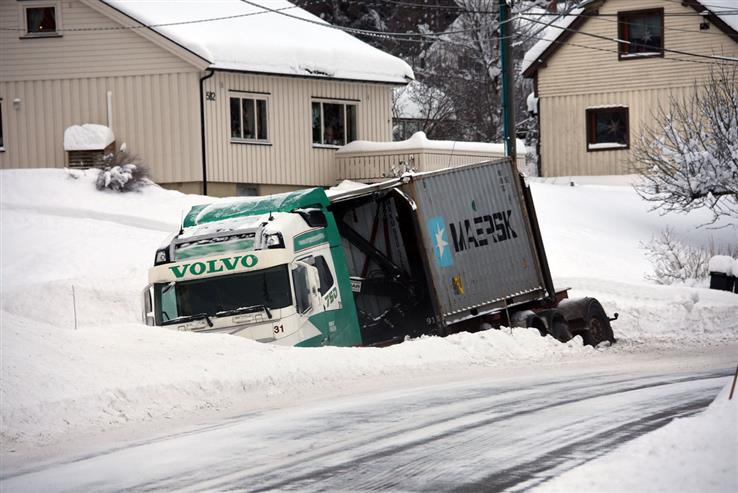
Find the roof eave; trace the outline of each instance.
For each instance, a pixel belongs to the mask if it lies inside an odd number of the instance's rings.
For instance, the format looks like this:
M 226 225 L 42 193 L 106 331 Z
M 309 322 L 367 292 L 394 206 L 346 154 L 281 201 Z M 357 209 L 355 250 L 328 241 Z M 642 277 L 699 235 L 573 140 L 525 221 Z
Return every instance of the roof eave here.
M 222 72 L 281 77 L 300 78 L 305 79 L 360 83 L 369 84 L 376 84 L 396 86 L 405 86 L 414 80 L 404 76 L 404 81 L 396 80 L 371 80 L 354 78 L 338 77 L 304 74 L 294 74 L 275 72 L 218 67 L 214 64 L 208 68 L 211 70 Z
M 184 46 L 162 33 L 148 26 L 143 22 L 111 5 L 102 0 L 79 0 L 84 4 L 125 27 L 129 27 L 132 31 L 182 59 L 200 70 L 206 70 L 212 62 Z
M 735 42 L 738 43 L 738 32 L 706 7 L 698 0 L 684 0 L 684 2 L 695 10 L 700 13 L 707 12 L 706 18 L 716 26 Z
M 561 34 L 552 41 L 548 48 L 523 72 L 523 77 L 530 78 L 534 77 L 539 68 L 546 66 L 547 59 L 555 53 L 574 33 L 587 19 L 588 17 L 599 13 L 599 7 L 607 0 L 594 0 L 582 7 L 584 9 L 577 17 L 567 28 L 563 29 Z

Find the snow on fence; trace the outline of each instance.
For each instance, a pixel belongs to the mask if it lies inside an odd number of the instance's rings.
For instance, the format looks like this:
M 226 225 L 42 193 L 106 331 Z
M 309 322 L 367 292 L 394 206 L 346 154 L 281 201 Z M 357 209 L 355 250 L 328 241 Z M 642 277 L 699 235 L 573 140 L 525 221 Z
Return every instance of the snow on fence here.
M 419 172 L 430 171 L 447 167 L 475 163 L 504 156 L 504 145 L 491 143 L 444 141 L 428 140 L 424 132 L 417 132 L 407 140 L 395 142 L 354 141 L 338 149 L 335 155 L 338 173 L 338 181 L 349 180 L 368 182 L 375 182 L 412 170 Z M 525 165 L 525 147 L 521 140 L 517 143 L 517 168 L 522 171 Z

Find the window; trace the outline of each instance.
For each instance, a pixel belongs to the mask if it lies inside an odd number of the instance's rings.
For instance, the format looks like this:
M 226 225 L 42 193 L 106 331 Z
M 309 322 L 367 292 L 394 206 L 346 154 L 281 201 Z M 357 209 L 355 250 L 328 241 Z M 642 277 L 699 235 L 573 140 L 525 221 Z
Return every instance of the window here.
M 23 29 L 25 38 L 59 36 L 60 23 L 58 2 L 27 2 L 30 4 L 22 6 L 23 12 Z
M 664 13 L 663 9 L 653 9 L 640 11 L 618 12 L 618 33 L 619 39 L 630 43 L 619 43 L 619 59 L 626 59 L 655 56 L 663 56 L 664 51 L 664 38 L 663 33 Z
M 312 140 L 314 145 L 341 146 L 356 139 L 356 104 L 339 103 L 329 102 L 312 102 Z
M 305 313 L 310 310 L 311 306 L 310 297 L 310 288 L 308 280 L 308 272 L 306 267 L 302 265 L 299 265 L 293 269 L 292 273 L 295 292 L 296 309 L 300 313 Z
M 616 107 L 591 108 L 586 110 L 587 126 L 587 137 L 588 141 L 587 146 L 587 151 L 622 149 L 629 149 L 629 115 L 627 107 L 616 106 Z
M 305 258 L 303 261 L 310 265 L 315 266 L 318 271 L 320 283 L 319 291 L 322 296 L 326 294 L 333 285 L 334 281 L 333 277 L 327 262 L 323 256 L 319 254 L 319 256 Z
M 258 142 L 265 143 L 268 141 L 267 100 L 264 98 L 258 98 L 251 96 L 232 95 L 231 94 L 230 99 L 231 142 Z

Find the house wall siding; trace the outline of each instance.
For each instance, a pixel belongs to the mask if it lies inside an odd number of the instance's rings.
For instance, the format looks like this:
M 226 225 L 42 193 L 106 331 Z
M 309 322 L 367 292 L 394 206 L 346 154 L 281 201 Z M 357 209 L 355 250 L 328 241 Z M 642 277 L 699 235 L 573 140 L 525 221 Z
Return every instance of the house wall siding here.
M 22 33 L 23 6 L 29 6 L 34 2 L 20 2 L 16 0 L 0 0 L 0 64 L 1 68 L 0 81 L 21 81 L 69 78 L 89 78 L 151 74 L 173 73 L 193 70 L 194 66 L 141 36 L 143 32 L 126 29 L 121 29 L 122 25 L 77 0 L 60 0 L 62 37 L 20 39 Z M 100 30 L 88 31 L 74 31 L 91 27 Z
M 63 132 L 68 126 L 86 123 L 108 124 L 107 92 L 112 91 L 113 129 L 118 145 L 126 141 L 130 153 L 139 155 L 151 171 L 153 179 L 160 182 L 188 182 L 202 179 L 199 104 L 199 69 L 132 31 L 118 29 L 101 31 L 64 31 L 62 37 L 39 39 L 19 39 L 19 31 L 1 30 L 0 85 L 5 151 L 0 153 L 0 168 L 63 167 L 67 163 L 63 146 Z M 65 0 L 59 3 L 62 10 L 62 29 L 121 26 L 81 2 Z M 20 28 L 21 1 L 0 0 L 0 27 Z M 20 103 L 17 110 L 12 103 L 16 98 Z
M 363 140 L 391 141 L 391 116 L 392 86 L 380 84 L 223 72 L 216 72 L 214 76 L 205 81 L 205 91 L 215 93 L 215 101 L 205 101 L 205 110 L 207 123 L 206 148 L 209 181 L 302 186 L 324 186 L 336 184 L 339 172 L 335 162 L 335 149 L 313 147 L 312 139 L 311 103 L 315 98 L 347 100 L 357 105 L 357 138 Z M 232 143 L 230 137 L 229 91 L 268 93 L 268 129 L 270 145 Z
M 599 14 L 611 14 L 587 19 L 571 37 L 547 61 L 546 66 L 538 69 L 538 91 L 540 110 L 542 175 L 546 176 L 620 174 L 632 171 L 629 166 L 632 150 L 620 150 L 587 152 L 585 111 L 589 107 L 607 105 L 624 105 L 629 107 L 631 146 L 644 125 L 653 126 L 657 123 L 654 115 L 660 105 L 667 105 L 670 97 L 689 97 L 695 82 L 701 83 L 708 77 L 711 65 L 709 60 L 666 52 L 662 57 L 618 61 L 617 44 L 607 40 L 594 38 L 581 32 L 617 38 L 617 17 L 611 16 L 621 11 L 663 8 L 665 13 L 664 45 L 666 49 L 708 54 L 738 57 L 738 44 L 712 24 L 707 31 L 699 31 L 701 17 L 696 15 L 696 11 L 677 2 L 633 0 L 608 0 L 600 7 Z M 677 13 L 691 15 L 669 16 Z

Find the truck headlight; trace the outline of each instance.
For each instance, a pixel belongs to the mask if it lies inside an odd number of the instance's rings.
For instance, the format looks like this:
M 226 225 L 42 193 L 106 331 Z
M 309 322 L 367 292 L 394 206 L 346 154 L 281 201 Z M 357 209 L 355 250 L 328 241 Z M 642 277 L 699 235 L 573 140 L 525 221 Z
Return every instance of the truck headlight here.
M 164 247 L 164 249 L 157 250 L 155 257 L 154 265 L 158 265 L 166 263 L 170 262 L 169 261 L 168 249 Z
M 266 236 L 266 246 L 268 249 L 277 248 L 283 248 L 285 247 L 283 239 L 281 233 L 275 233 Z

